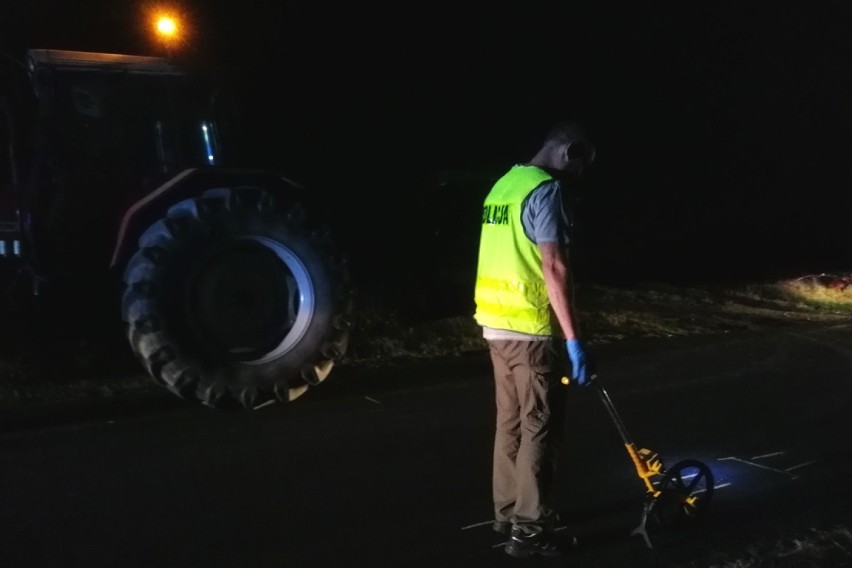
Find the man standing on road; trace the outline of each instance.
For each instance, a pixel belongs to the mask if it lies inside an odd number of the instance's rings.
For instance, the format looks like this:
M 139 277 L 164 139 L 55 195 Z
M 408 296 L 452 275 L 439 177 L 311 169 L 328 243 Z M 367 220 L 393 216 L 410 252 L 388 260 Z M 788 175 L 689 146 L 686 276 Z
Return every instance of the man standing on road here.
M 561 122 L 552 127 L 537 153 L 528 163 L 515 165 L 495 183 L 484 201 L 475 294 L 475 317 L 489 346 L 496 388 L 496 426 L 493 461 L 494 531 L 512 535 L 504 551 L 513 556 L 524 558 L 532 555 L 557 556 L 562 550 L 554 535 L 555 511 L 551 508 L 550 497 L 557 448 L 563 426 L 565 394 L 558 386 L 569 356 L 572 376 L 580 385 L 588 384 L 591 374 L 588 359 L 580 339 L 568 255 L 570 224 L 564 194 L 594 159 L 594 150 L 577 122 Z

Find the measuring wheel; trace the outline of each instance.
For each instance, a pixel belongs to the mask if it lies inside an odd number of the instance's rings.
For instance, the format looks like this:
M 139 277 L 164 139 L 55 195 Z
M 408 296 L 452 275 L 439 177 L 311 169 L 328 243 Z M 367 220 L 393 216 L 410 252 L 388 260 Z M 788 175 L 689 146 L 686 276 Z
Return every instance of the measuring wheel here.
M 698 460 L 684 460 L 677 463 L 667 471 L 660 481 L 657 488 L 660 493 L 654 498 L 653 509 L 654 515 L 661 525 L 668 527 L 682 526 L 693 522 L 702 516 L 707 509 L 712 498 L 714 483 L 713 475 L 708 466 Z

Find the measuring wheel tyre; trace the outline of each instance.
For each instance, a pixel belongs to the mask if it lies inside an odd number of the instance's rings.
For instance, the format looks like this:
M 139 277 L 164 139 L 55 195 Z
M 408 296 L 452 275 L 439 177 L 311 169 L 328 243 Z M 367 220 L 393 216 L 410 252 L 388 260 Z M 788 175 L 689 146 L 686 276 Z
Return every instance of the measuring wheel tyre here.
M 680 527 L 691 524 L 701 518 L 707 510 L 711 501 L 713 493 L 714 481 L 712 473 L 708 466 L 698 460 L 683 460 L 667 470 L 656 488 L 661 492 L 654 500 L 653 510 L 657 520 L 665 527 Z
M 309 225 L 303 207 L 258 188 L 208 189 L 202 196 L 177 203 L 139 237 L 138 248 L 128 262 L 123 275 L 122 316 L 130 346 L 153 379 L 183 399 L 196 399 L 213 408 L 253 408 L 270 401 L 290 402 L 327 377 L 335 361 L 346 353 L 351 309 L 348 269 L 325 228 Z

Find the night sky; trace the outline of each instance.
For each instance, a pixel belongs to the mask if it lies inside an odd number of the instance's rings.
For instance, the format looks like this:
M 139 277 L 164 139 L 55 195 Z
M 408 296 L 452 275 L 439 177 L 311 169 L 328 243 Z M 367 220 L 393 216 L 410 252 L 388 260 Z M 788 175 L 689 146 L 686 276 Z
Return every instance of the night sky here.
M 723 280 L 776 278 L 815 272 L 852 270 L 850 224 L 852 185 L 847 165 L 852 149 L 852 11 L 840 2 L 781 2 L 750 6 L 738 2 L 632 3 L 517 3 L 518 7 L 463 9 L 460 4 L 401 3 L 372 7 L 315 3 L 185 2 L 181 8 L 192 22 L 192 34 L 177 56 L 211 68 L 237 86 L 246 143 L 240 146 L 242 162 L 274 168 L 331 193 L 365 224 L 392 214 L 418 224 L 428 213 L 409 206 L 410 191 L 441 170 L 469 170 L 489 175 L 530 157 L 550 121 L 573 116 L 585 122 L 597 145 L 599 158 L 587 177 L 576 206 L 578 270 L 582 278 L 618 280 L 664 278 Z M 102 1 L 80 3 L 31 0 L 5 0 L 0 23 L 3 49 L 15 53 L 28 46 L 151 54 L 156 52 L 141 21 L 145 3 Z M 378 204 L 389 204 L 390 213 L 378 212 Z

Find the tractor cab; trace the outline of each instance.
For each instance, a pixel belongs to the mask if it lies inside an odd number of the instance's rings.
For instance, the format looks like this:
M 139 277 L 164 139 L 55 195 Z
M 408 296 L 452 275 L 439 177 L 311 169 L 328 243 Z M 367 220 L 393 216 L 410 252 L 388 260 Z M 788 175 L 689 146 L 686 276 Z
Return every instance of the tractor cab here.
M 49 279 L 107 265 L 120 219 L 127 207 L 185 169 L 218 165 L 220 154 L 216 123 L 213 119 L 211 85 L 177 68 L 164 58 L 144 56 L 43 49 L 28 50 L 23 68 L 16 75 L 30 86 L 25 90 L 19 88 L 14 97 L 4 97 L 4 121 L 0 121 L 0 135 L 3 139 L 2 196 L 0 203 L 0 241 L 11 255 L 25 256 L 38 274 Z

